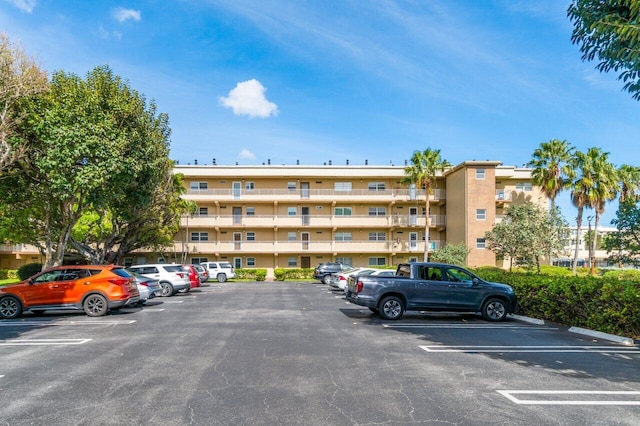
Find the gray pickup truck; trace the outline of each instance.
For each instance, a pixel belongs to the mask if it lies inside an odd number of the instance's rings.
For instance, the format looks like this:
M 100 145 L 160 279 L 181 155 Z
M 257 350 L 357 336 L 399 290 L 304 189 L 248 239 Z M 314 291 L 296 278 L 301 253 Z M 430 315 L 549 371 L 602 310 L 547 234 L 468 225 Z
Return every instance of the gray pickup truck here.
M 388 320 L 398 320 L 406 310 L 468 312 L 480 312 L 487 321 L 503 321 L 508 314 L 517 312 L 517 298 L 511 286 L 503 284 L 484 281 L 466 269 L 453 265 L 438 263 L 417 263 L 399 263 L 395 276 L 358 276 L 348 282 L 347 299 L 352 303 L 367 307 L 373 312 Z

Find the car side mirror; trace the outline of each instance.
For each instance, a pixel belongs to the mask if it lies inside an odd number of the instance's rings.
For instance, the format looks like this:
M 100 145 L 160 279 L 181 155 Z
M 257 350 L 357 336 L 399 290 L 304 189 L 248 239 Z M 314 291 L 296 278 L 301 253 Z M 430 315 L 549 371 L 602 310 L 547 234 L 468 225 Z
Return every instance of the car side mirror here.
M 475 276 L 472 280 L 472 282 L 473 286 L 477 286 L 480 282 L 481 281 L 477 278 Z

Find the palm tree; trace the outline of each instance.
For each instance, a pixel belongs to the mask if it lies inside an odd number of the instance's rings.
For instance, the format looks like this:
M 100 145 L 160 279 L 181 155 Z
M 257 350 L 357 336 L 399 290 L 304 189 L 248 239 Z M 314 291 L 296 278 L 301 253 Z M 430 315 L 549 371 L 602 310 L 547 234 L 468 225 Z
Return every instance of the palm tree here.
M 619 200 L 621 203 L 629 199 L 633 200 L 637 200 L 640 195 L 638 192 L 640 191 L 640 168 L 624 164 L 617 169 L 620 194 Z
M 571 200 L 573 205 L 577 208 L 578 212 L 576 219 L 577 227 L 574 256 L 572 264 L 572 270 L 575 275 L 577 268 L 577 262 L 582 223 L 582 219 L 584 208 L 593 206 L 593 200 L 590 198 L 593 196 L 594 176 L 593 167 L 591 159 L 588 155 L 580 151 L 576 151 L 569 161 L 570 166 L 574 171 L 576 177 L 571 184 Z
M 589 252 L 591 256 L 595 251 L 599 220 L 604 211 L 607 202 L 615 199 L 619 190 L 619 174 L 615 167 L 608 159 L 609 153 L 603 152 L 598 148 L 590 148 L 588 154 L 592 158 L 595 177 L 593 197 L 591 197 L 593 201 L 593 207 L 595 211 L 595 217 L 594 238 L 590 239 Z M 590 259 L 590 271 L 591 275 L 595 275 L 595 268 L 594 259 Z
M 529 167 L 533 167 L 532 178 L 534 184 L 540 186 L 545 194 L 551 201 L 551 212 L 555 207 L 555 199 L 559 192 L 569 187 L 573 176 L 573 170 L 568 163 L 572 155 L 573 149 L 566 140 L 562 141 L 555 139 L 541 143 L 539 148 L 535 150 L 529 163 Z
M 414 184 L 419 188 L 423 186 L 425 190 L 426 212 L 425 238 L 424 261 L 428 261 L 429 249 L 429 222 L 430 202 L 429 197 L 432 188 L 435 182 L 437 172 L 442 172 L 451 165 L 448 161 L 441 158 L 440 150 L 433 150 L 429 148 L 423 151 L 414 151 L 411 160 L 411 165 L 404 168 L 405 175 L 400 182 L 407 185 Z
M 577 261 L 583 214 L 584 208 L 592 208 L 595 212 L 595 224 L 594 235 L 596 235 L 600 216 L 604 211 L 606 202 L 614 199 L 618 191 L 618 175 L 616 169 L 608 160 L 609 153 L 604 152 L 599 148 L 592 147 L 585 153 L 577 151 L 569 162 L 577 176 L 572 185 L 571 199 L 574 206 L 578 209 L 576 242 L 572 270 L 576 272 Z M 595 242 L 595 238 L 590 241 L 589 254 L 593 253 Z M 592 273 L 594 273 L 593 259 L 590 259 Z

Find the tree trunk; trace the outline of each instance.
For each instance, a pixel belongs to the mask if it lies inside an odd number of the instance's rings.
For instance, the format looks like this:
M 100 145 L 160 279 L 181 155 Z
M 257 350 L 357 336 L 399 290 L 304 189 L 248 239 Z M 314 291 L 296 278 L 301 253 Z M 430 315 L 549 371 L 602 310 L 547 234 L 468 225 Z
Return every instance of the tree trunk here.
M 579 249 L 581 227 L 583 211 L 583 207 L 578 207 L 578 214 L 576 219 L 577 223 L 577 228 L 575 248 L 573 261 L 572 266 L 572 270 L 573 274 L 577 274 L 577 261 Z
M 597 244 L 597 233 L 600 215 L 596 207 L 595 218 L 594 233 L 591 239 L 591 246 L 589 251 L 590 261 L 590 276 L 596 276 L 595 269 L 595 251 Z

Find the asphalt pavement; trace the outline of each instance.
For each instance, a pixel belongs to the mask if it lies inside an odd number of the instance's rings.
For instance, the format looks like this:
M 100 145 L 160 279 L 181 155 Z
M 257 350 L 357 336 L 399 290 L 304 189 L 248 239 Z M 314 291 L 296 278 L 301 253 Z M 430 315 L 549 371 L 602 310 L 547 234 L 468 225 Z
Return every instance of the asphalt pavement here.
M 210 283 L 187 294 L 152 300 L 143 308 L 124 309 L 104 317 L 90 318 L 81 313 L 26 314 L 18 320 L 0 320 L 0 424 L 15 425 L 123 424 L 144 425 L 557 425 L 640 425 L 640 347 L 573 332 L 552 324 L 537 324 L 513 318 L 501 323 L 486 322 L 478 315 L 407 313 L 401 321 L 386 322 L 366 309 L 349 303 L 338 293 L 319 283 L 264 282 L 254 283 Z

